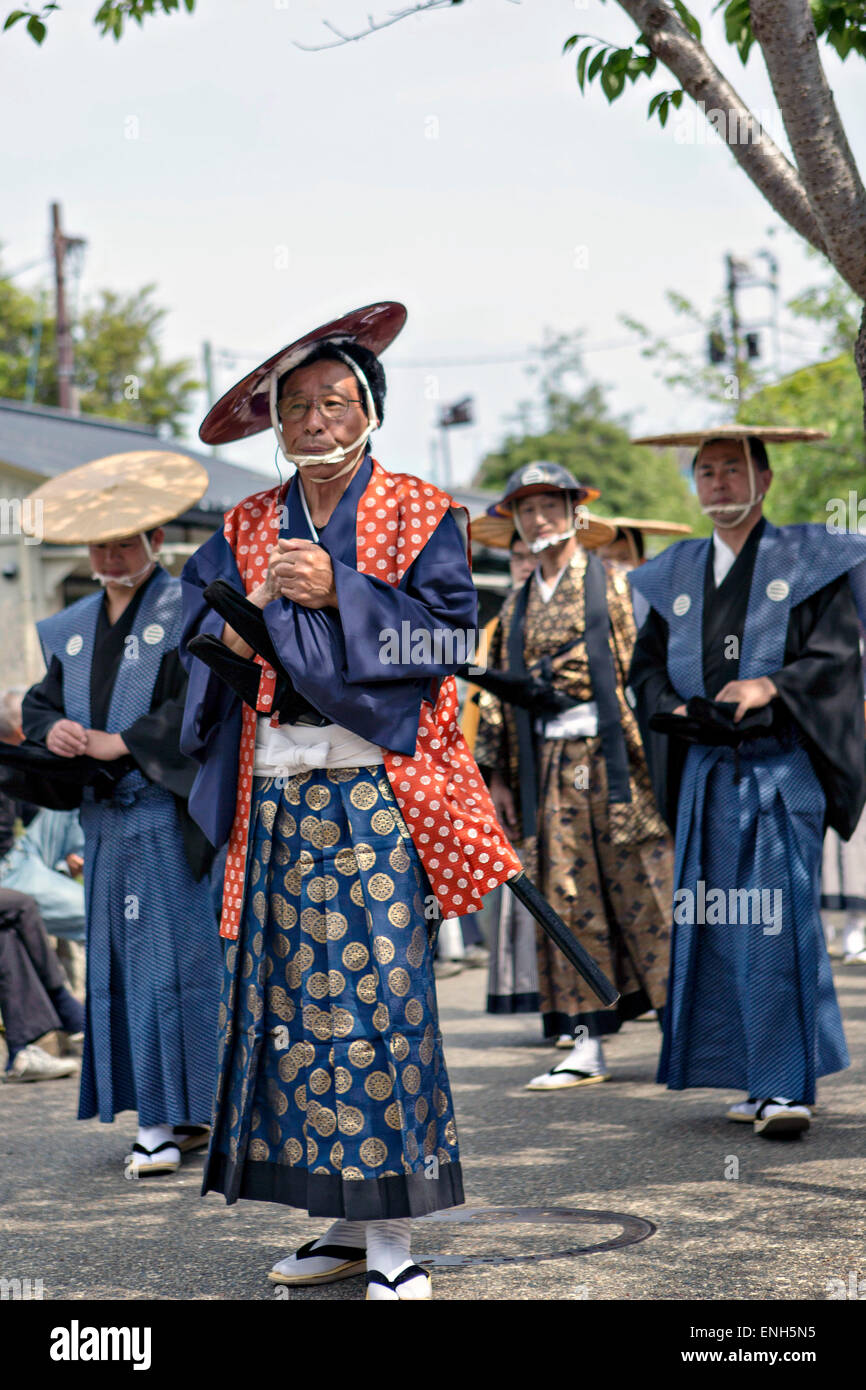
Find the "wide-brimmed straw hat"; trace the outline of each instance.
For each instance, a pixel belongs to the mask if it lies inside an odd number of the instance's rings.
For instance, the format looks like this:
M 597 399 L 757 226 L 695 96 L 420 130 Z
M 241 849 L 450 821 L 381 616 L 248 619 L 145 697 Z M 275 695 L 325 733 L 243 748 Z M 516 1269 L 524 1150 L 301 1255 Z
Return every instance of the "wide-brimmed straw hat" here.
M 712 439 L 739 440 L 747 438 L 757 438 L 768 444 L 818 441 L 830 437 L 826 431 L 808 428 L 775 426 L 765 426 L 737 423 L 716 426 L 704 429 L 662 434 L 632 439 L 631 444 L 639 445 L 698 447 Z
M 406 323 L 407 311 L 403 304 L 393 301 L 383 301 L 354 310 L 303 335 L 278 351 L 229 389 L 212 407 L 199 429 L 199 436 L 206 444 L 217 445 L 239 440 L 271 427 L 269 399 L 270 381 L 274 372 L 280 377 L 300 364 L 318 342 L 326 339 L 338 345 L 356 342 L 378 357 L 394 340 Z
M 162 450 L 144 450 L 111 455 L 70 470 L 40 485 L 27 500 L 32 504 L 22 525 L 32 535 L 56 544 L 99 544 L 152 530 L 176 518 L 200 500 L 209 485 L 206 468 L 186 455 Z

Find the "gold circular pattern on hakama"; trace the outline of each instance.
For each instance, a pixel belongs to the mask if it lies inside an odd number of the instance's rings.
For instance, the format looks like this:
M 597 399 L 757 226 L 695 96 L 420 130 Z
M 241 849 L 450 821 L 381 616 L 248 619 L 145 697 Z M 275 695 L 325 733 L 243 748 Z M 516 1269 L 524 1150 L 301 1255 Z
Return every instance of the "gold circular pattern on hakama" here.
M 286 1113 L 288 1109 L 288 1098 L 273 1078 L 269 1078 L 267 1086 L 267 1092 L 269 1103 L 273 1112 L 280 1116 Z M 277 1139 L 273 1142 L 279 1142 L 279 1126 L 277 1126 Z
M 300 1143 L 296 1138 L 290 1138 L 286 1142 L 283 1148 L 283 1153 L 288 1163 L 293 1166 L 300 1164 L 304 1156 L 304 1152 Z
M 391 1128 L 397 1130 L 402 1130 L 404 1123 L 404 1113 L 402 1105 L 399 1101 L 395 1101 L 387 1107 L 384 1113 L 385 1122 Z
M 307 1157 L 307 1166 L 311 1169 L 318 1156 L 318 1147 L 312 1135 L 307 1131 L 305 1137 L 306 1137 Z
M 319 820 L 313 815 L 304 817 L 300 824 L 301 835 L 308 840 L 318 849 L 331 848 L 339 842 L 340 836 L 340 831 L 336 822 L 329 820 Z
M 404 1068 L 402 1075 L 402 1083 L 405 1090 L 414 1095 L 418 1092 L 421 1082 L 421 1076 L 419 1068 L 413 1064 L 411 1064 Z
M 253 887 L 258 883 L 261 876 L 261 869 L 262 867 L 260 861 L 256 860 L 253 865 L 253 868 L 251 874 L 251 883 Z
M 276 984 L 268 988 L 268 1010 L 284 1021 L 291 1021 L 295 1016 L 296 1011 L 294 1002 L 288 997 L 284 989 Z
M 419 1156 L 419 1147 L 414 1132 L 410 1131 L 406 1136 L 405 1147 L 410 1161 L 415 1162 Z
M 278 1065 L 278 1071 L 281 1078 L 287 1084 L 292 1082 L 297 1078 L 298 1070 L 298 1064 L 290 1051 L 289 1053 L 280 1058 Z
M 411 982 L 410 977 L 407 971 L 401 967 L 396 967 L 388 973 L 388 983 L 390 988 L 393 993 L 401 997 L 408 993 Z
M 447 1121 L 444 1129 L 444 1133 L 446 1141 L 449 1145 L 454 1146 L 457 1144 L 457 1139 L 456 1124 L 453 1118 Z
M 342 973 L 335 969 L 331 969 L 328 976 L 329 992 L 332 998 L 338 997 L 346 988 L 346 980 Z
M 301 793 L 297 777 L 293 776 L 287 782 L 283 790 L 283 799 L 290 804 L 296 806 L 301 805 Z
M 269 801 L 263 801 L 260 805 L 259 812 L 259 816 L 265 828 L 268 832 L 272 832 L 277 814 L 277 806 L 275 802 Z
M 307 1114 L 308 1120 L 313 1126 L 320 1137 L 329 1138 L 333 1135 L 336 1129 L 336 1116 L 334 1111 L 316 1101 L 309 1100 Z
M 389 963 L 393 960 L 395 953 L 395 949 L 393 944 L 388 937 L 380 935 L 374 938 L 373 943 L 373 951 L 376 961 L 383 966 Z
M 352 883 L 350 889 L 350 897 L 353 903 L 357 906 L 364 906 L 364 898 L 363 887 L 359 879 L 356 878 Z
M 375 1008 L 372 1015 L 372 1023 L 374 1028 L 381 1033 L 385 1033 L 388 1029 L 390 1025 L 390 1014 L 386 1005 L 380 1003 Z
M 335 869 L 341 874 L 345 876 L 355 875 L 357 868 L 357 862 L 354 851 L 351 847 L 343 847 L 336 854 L 333 861 Z
M 256 1022 L 261 1019 L 263 1012 L 263 1003 L 256 986 L 250 983 L 247 993 L 247 1004 L 248 1010 Z
M 297 924 L 297 911 L 293 904 L 289 903 L 280 893 L 274 893 L 271 897 L 271 914 L 279 927 L 285 931 L 291 930 Z
M 364 1181 L 364 1174 L 357 1168 L 352 1165 L 343 1169 L 342 1174 L 343 1181 Z
M 295 863 L 291 868 L 287 870 L 284 876 L 283 881 L 285 892 L 293 897 L 297 897 L 301 894 L 302 880 L 302 869 L 299 863 Z
M 364 1039 L 359 1039 L 352 1042 L 348 1048 L 348 1057 L 352 1065 L 357 1068 L 365 1068 L 371 1065 L 375 1059 L 376 1053 L 375 1049 L 371 1043 Z
M 375 868 L 376 861 L 376 853 L 370 845 L 364 842 L 360 842 L 354 846 L 354 853 L 358 869 L 367 872 Z
M 387 1157 L 387 1146 L 381 1139 L 370 1137 L 363 1141 L 359 1148 L 359 1155 L 364 1164 L 370 1167 L 376 1167 L 384 1163 Z
M 402 1033 L 394 1033 L 390 1041 L 390 1051 L 397 1061 L 402 1061 L 409 1055 L 410 1049 L 408 1041 Z
M 429 1107 L 427 1101 L 424 1097 L 419 1096 L 418 1100 L 415 1102 L 414 1111 L 416 1121 L 420 1124 L 425 1122 L 429 1111 Z
M 321 971 L 317 971 L 309 976 L 306 985 L 307 992 L 315 999 L 323 999 L 329 992 L 329 985 L 328 976 Z
M 368 973 L 358 979 L 356 986 L 356 992 L 358 997 L 363 1003 L 370 1004 L 374 1003 L 377 997 L 378 981 L 376 974 Z
M 312 948 L 306 943 L 302 943 L 298 947 L 293 957 L 293 962 L 303 971 L 309 969 L 315 961 L 315 954 Z
M 364 1126 L 364 1117 L 362 1111 L 356 1107 L 345 1104 L 337 1100 L 337 1122 L 340 1132 L 350 1137 L 359 1134 Z
M 375 873 L 370 878 L 367 884 L 368 893 L 377 901 L 385 901 L 394 895 L 394 882 L 390 875 L 383 873 Z
M 417 969 L 422 964 L 427 946 L 427 938 L 426 929 L 418 925 L 414 930 L 407 951 L 407 963 Z
M 335 1092 L 341 1095 L 350 1090 L 353 1084 L 353 1080 L 351 1072 L 346 1068 L 341 1066 L 337 1066 L 334 1071 Z
M 279 836 L 288 839 L 296 833 L 297 826 L 295 817 L 282 806 L 276 821 L 276 829 Z
M 306 1086 L 303 1082 L 296 1087 L 293 1096 L 295 1106 L 301 1111 L 306 1112 L 307 1105 Z
M 310 787 L 306 792 L 304 798 L 307 806 L 314 811 L 320 811 L 331 801 L 331 792 L 323 784 L 319 783 Z
M 425 1136 L 424 1143 L 424 1149 L 425 1157 L 434 1154 L 436 1149 L 437 1129 L 437 1123 L 435 1119 L 429 1123 Z
M 448 1111 L 448 1098 L 439 1086 L 434 1086 L 433 1095 L 433 1104 L 437 1114 L 441 1117 Z
M 227 1010 L 225 1002 L 221 1001 L 219 1005 L 218 1014 L 218 1027 L 220 1031 L 225 1029 L 227 1018 Z
M 261 1126 L 261 1113 L 258 1108 L 254 1108 L 252 1112 L 251 1121 L 251 1131 L 253 1132 Z
M 395 827 L 395 822 L 391 811 L 386 808 L 382 808 L 373 814 L 370 824 L 375 833 L 384 836 L 392 833 Z
M 248 1149 L 248 1156 L 251 1162 L 266 1162 L 269 1157 L 269 1147 L 266 1141 L 256 1137 L 250 1141 Z
M 419 1056 L 421 1061 L 424 1066 L 428 1066 L 432 1060 L 434 1049 L 434 1031 L 432 1025 L 428 1024 L 421 1043 L 419 1046 Z
M 331 875 L 320 875 L 310 881 L 307 887 L 307 893 L 311 901 L 318 903 L 334 898 L 339 893 L 339 886 L 337 880 Z
M 267 899 L 264 891 L 258 890 L 253 896 L 252 902 L 254 915 L 260 923 L 264 923 L 266 919 L 267 907 Z
M 272 841 L 265 841 L 261 846 L 261 859 L 263 864 L 267 865 L 270 861 L 272 849 Z
M 345 769 L 327 769 L 326 775 L 328 780 L 336 784 L 344 783 L 353 779 L 356 774 L 356 770 L 351 768 Z
M 301 929 L 311 935 L 316 942 L 323 943 L 327 940 L 327 927 L 325 913 L 315 908 L 309 907 L 302 910 L 300 917 Z
M 377 789 L 372 783 L 364 781 L 355 785 L 350 792 L 350 801 L 357 810 L 368 810 L 377 802 L 379 795 Z
M 333 1008 L 331 1016 L 333 1023 L 333 1035 L 338 1038 L 343 1038 L 349 1036 L 353 1030 L 355 1021 L 352 1013 L 344 1008 Z
M 228 946 L 226 951 L 225 962 L 227 971 L 232 975 L 235 970 L 237 961 L 238 949 L 237 944 L 233 943 Z
M 350 942 L 344 948 L 342 954 L 342 962 L 346 969 L 355 971 L 363 969 L 369 960 L 369 952 L 366 946 L 358 942 Z
M 344 1161 L 344 1150 L 341 1141 L 336 1141 L 333 1145 L 330 1151 L 330 1161 L 333 1168 L 341 1171 Z
M 375 1100 L 380 1101 L 387 1099 L 391 1094 L 393 1086 L 390 1076 L 386 1073 L 381 1071 L 374 1071 L 367 1075 L 364 1082 L 364 1088 L 368 1096 Z
M 411 861 L 407 852 L 404 846 L 401 844 L 392 849 L 389 856 L 389 862 L 390 866 L 395 872 L 404 873 L 408 870 Z
M 276 955 L 284 959 L 289 955 L 291 948 L 291 944 L 285 935 L 275 934 L 273 941 L 273 948 Z
M 325 917 L 326 923 L 326 934 L 328 940 L 339 940 L 344 936 L 348 928 L 348 923 L 344 914 L 326 909 Z
M 402 902 L 397 902 L 392 904 L 388 910 L 388 919 L 392 926 L 399 929 L 404 929 L 408 924 L 411 919 L 411 914 L 408 905 Z
M 411 1026 L 416 1027 L 420 1024 L 423 1018 L 424 1014 L 423 1006 L 419 1000 L 413 998 L 407 1001 L 405 1008 L 405 1016 L 407 1021 Z

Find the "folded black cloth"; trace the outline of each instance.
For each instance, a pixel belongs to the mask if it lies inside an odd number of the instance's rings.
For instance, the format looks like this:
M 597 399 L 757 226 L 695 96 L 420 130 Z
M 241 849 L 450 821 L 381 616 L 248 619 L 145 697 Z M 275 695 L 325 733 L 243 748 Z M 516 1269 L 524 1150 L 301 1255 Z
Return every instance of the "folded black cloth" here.
M 747 711 L 738 724 L 733 722 L 738 703 L 713 701 L 703 697 L 696 696 L 686 701 L 686 715 L 655 713 L 650 718 L 650 728 L 658 732 L 672 735 L 689 743 L 736 748 L 746 742 L 772 734 L 776 715 L 770 705 Z
M 0 744 L 0 789 L 5 795 L 53 810 L 71 810 L 80 806 L 84 789 L 90 786 L 98 800 L 110 799 L 118 783 L 136 764 L 130 756 L 104 762 L 88 756 L 62 757 L 49 751 L 44 745 L 26 740 L 18 745 Z

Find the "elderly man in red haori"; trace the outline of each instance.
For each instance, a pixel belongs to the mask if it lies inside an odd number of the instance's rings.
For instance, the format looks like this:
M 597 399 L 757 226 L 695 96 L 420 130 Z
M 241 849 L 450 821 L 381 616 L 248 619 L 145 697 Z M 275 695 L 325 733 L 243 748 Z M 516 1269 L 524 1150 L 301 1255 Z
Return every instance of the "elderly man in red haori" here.
M 476 910 L 487 892 L 521 871 L 457 724 L 456 669 L 476 624 L 476 599 L 467 558 L 465 514 L 441 490 L 408 474 L 387 472 L 370 456 L 368 438 L 382 420 L 386 381 L 378 357 L 404 325 L 404 307 L 385 302 L 359 310 L 299 338 L 239 383 L 211 410 L 200 431 L 205 442 L 222 443 L 273 426 L 283 456 L 297 468 L 289 483 L 251 497 L 227 513 L 224 527 L 188 561 L 183 577 L 187 598 L 185 643 L 191 673 L 183 745 L 202 765 L 190 807 L 215 844 L 229 842 L 221 930 L 227 941 L 214 1133 L 203 1188 L 238 1197 L 283 1203 L 335 1221 L 326 1232 L 274 1266 L 270 1279 L 281 1284 L 327 1283 L 367 1269 L 368 1299 L 429 1299 L 430 1276 L 410 1259 L 410 1218 L 464 1201 L 456 1131 L 437 1015 L 431 952 L 437 919 Z

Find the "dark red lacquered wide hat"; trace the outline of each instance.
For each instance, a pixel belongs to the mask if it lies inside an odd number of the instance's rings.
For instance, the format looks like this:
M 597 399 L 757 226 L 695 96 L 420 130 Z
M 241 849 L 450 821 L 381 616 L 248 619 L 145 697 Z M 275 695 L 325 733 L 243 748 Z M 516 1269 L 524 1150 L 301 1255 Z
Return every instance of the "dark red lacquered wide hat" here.
M 269 384 L 273 371 L 281 375 L 300 363 L 313 345 L 324 338 L 339 343 L 357 342 L 378 356 L 392 343 L 406 322 L 407 311 L 403 303 L 386 301 L 359 308 L 309 332 L 288 345 L 257 367 L 222 396 L 211 409 L 199 429 L 199 436 L 206 444 L 217 445 L 247 437 L 270 427 Z

